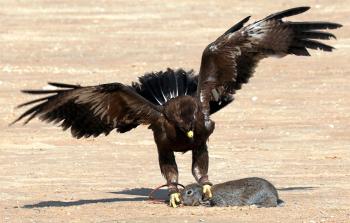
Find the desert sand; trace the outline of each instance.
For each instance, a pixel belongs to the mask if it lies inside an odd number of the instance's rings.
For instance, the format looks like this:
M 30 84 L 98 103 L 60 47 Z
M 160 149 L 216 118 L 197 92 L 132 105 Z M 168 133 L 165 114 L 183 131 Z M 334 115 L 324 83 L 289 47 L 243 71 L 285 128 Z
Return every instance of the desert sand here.
M 2 1 L 0 11 L 0 132 L 0 222 L 309 222 L 350 222 L 350 38 L 349 1 L 332 0 L 290 1 L 194 1 L 67 1 L 35 0 L 31 1 Z M 338 49 L 332 53 L 312 51 L 312 58 L 288 56 L 282 59 L 266 59 L 259 65 L 253 79 L 236 94 L 234 103 L 212 117 L 216 124 L 216 129 L 209 141 L 210 165 L 209 175 L 213 183 L 217 183 L 250 176 L 264 177 L 273 183 L 279 190 L 280 197 L 286 202 L 284 207 L 274 208 L 235 207 L 221 208 L 189 207 L 171 208 L 162 203 L 152 203 L 146 198 L 151 189 L 165 182 L 160 173 L 156 149 L 151 132 L 144 126 L 126 134 L 113 133 L 106 137 L 76 140 L 72 138 L 69 131 L 64 132 L 58 127 L 35 120 L 25 126 L 17 124 L 10 127 L 7 125 L 25 110 L 14 108 L 32 97 L 20 93 L 20 89 L 47 89 L 47 81 L 91 85 L 114 82 L 130 83 L 146 72 L 163 70 L 169 67 L 199 70 L 202 49 L 236 22 L 248 15 L 252 15 L 251 21 L 257 20 L 273 12 L 300 5 L 309 5 L 313 8 L 307 13 L 291 18 L 291 20 L 322 20 L 342 23 L 344 27 L 334 31 L 339 39 L 327 41 Z M 191 153 L 177 154 L 181 184 L 194 182 L 191 172 Z M 162 190 L 161 198 L 167 194 Z

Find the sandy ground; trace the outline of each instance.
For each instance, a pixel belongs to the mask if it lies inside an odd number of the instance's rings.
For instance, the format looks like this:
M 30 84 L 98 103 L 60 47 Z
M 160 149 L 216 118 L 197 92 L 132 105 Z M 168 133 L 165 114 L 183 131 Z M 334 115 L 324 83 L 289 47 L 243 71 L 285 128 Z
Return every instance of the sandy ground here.
M 15 105 L 31 98 L 20 93 L 20 89 L 45 87 L 47 80 L 88 85 L 112 82 L 129 83 L 145 72 L 179 67 L 198 70 L 202 49 L 239 19 L 252 14 L 254 21 L 272 12 L 294 6 L 305 5 L 305 1 L 248 1 L 244 3 L 240 1 L 136 1 L 58 1 L 1 1 L 0 16 L 0 132 L 0 222 L 311 222 L 350 222 L 350 38 L 349 1 L 307 1 L 314 8 L 309 12 L 292 19 L 328 20 L 342 23 L 344 27 L 334 32 L 339 39 L 330 42 L 338 49 L 334 53 L 312 52 L 312 57 L 305 58 L 289 56 L 283 59 L 267 59 L 260 64 L 254 78 L 236 96 L 236 102 L 212 117 L 216 122 L 216 130 L 210 139 L 210 177 L 214 183 L 250 176 L 264 177 L 274 183 L 286 205 L 280 208 L 220 208 L 186 207 L 173 209 L 163 204 L 155 204 L 148 201 L 147 196 L 150 190 L 164 182 L 159 170 L 156 151 L 151 132 L 142 126 L 127 134 L 112 134 L 107 137 L 77 140 L 72 138 L 69 132 L 63 132 L 57 127 L 34 121 L 27 126 L 17 125 L 8 128 L 8 123 L 20 114 L 22 110 L 14 110 Z M 186 184 L 194 181 L 190 171 L 191 154 L 177 154 L 181 183 Z

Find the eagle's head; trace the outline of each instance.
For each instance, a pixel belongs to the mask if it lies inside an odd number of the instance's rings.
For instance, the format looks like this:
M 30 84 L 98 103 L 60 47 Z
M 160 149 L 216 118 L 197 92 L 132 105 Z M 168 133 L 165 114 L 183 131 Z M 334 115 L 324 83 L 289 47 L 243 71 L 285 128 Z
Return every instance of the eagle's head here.
M 165 115 L 169 122 L 173 124 L 189 138 L 191 139 L 194 137 L 196 124 L 197 122 L 204 121 L 203 116 L 200 105 L 196 98 L 189 96 L 180 96 L 175 98 L 168 101 L 165 105 Z

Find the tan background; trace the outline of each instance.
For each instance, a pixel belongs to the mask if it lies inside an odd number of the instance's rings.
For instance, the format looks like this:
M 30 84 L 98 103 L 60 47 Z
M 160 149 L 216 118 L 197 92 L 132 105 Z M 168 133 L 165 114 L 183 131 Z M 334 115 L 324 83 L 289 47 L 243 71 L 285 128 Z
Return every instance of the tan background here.
M 1 1 L 0 14 L 0 187 L 0 222 L 155 222 L 214 222 L 350 222 L 350 62 L 349 1 L 240 1 L 97 1 L 46 1 Z M 78 140 L 72 138 L 69 132 L 62 132 L 59 128 L 35 121 L 24 127 L 19 124 L 8 128 L 7 124 L 24 110 L 14 110 L 14 106 L 31 98 L 18 92 L 22 88 L 44 88 L 47 81 L 55 81 L 88 85 L 112 82 L 129 83 L 145 72 L 179 67 L 198 70 L 203 48 L 236 22 L 248 15 L 253 15 L 251 22 L 279 10 L 308 4 L 313 7 L 309 12 L 291 19 L 296 20 L 324 20 L 342 23 L 344 28 L 334 31 L 339 40 L 329 42 L 338 49 L 333 53 L 313 52 L 310 58 L 290 56 L 280 60 L 268 59 L 261 63 L 253 79 L 236 96 L 236 102 L 212 117 L 216 122 L 216 130 L 210 139 L 210 177 L 214 183 L 250 176 L 264 177 L 283 189 L 279 192 L 286 205 L 282 208 L 259 209 L 253 208 L 217 208 L 189 207 L 172 209 L 163 204 L 153 204 L 148 202 L 145 196 L 150 189 L 164 182 L 159 170 L 156 151 L 151 132 L 143 126 L 125 135 L 112 134 L 108 137 Z M 191 154 L 177 155 L 181 183 L 188 184 L 194 180 L 190 172 Z

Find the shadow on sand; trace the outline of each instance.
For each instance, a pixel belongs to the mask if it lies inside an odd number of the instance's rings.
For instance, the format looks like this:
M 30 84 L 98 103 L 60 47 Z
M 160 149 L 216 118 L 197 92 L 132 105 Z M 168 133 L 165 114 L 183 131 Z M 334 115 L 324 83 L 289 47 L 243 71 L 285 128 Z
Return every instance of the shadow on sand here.
M 154 189 L 146 188 L 133 188 L 115 192 L 109 192 L 111 193 L 121 195 L 134 195 L 138 197 L 116 198 L 93 199 L 88 200 L 66 201 L 43 201 L 38 203 L 25 205 L 21 207 L 24 208 L 34 208 L 57 207 L 65 207 L 83 205 L 87 204 L 106 203 L 121 202 L 144 201 L 148 200 L 148 196 L 151 192 Z M 154 193 L 154 198 L 159 199 L 166 200 L 168 195 L 167 190 L 163 189 L 160 189 Z
M 277 188 L 278 191 L 291 191 L 306 190 L 313 190 L 319 187 L 304 186 L 306 187 L 299 186 L 301 187 L 289 187 L 281 188 Z
M 144 201 L 148 200 L 148 195 L 154 190 L 150 188 L 134 188 L 132 189 L 127 189 L 120 191 L 112 192 L 108 192 L 110 193 L 120 195 L 132 195 L 138 197 L 116 198 L 92 199 L 88 200 L 66 201 L 44 201 L 34 204 L 30 204 L 22 206 L 22 208 L 34 208 L 57 207 L 65 207 L 83 205 L 87 204 L 106 203 L 121 202 Z M 310 187 L 306 186 L 304 187 L 292 187 L 278 188 L 277 191 L 288 191 L 309 190 L 313 190 L 318 187 Z M 157 199 L 164 200 L 168 199 L 168 193 L 166 189 L 159 189 L 154 194 L 154 198 Z
M 115 194 L 133 195 L 140 196 L 144 196 L 148 198 L 149 194 L 154 190 L 150 188 L 135 188 L 133 189 L 128 189 L 120 191 L 114 192 L 109 192 Z M 160 189 L 156 191 L 155 191 L 153 195 L 155 199 L 163 199 L 163 200 L 168 198 L 168 191 L 165 189 Z

